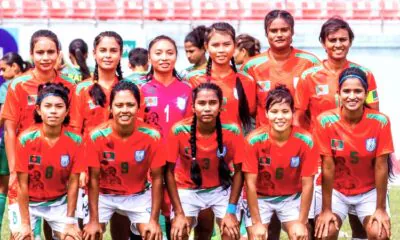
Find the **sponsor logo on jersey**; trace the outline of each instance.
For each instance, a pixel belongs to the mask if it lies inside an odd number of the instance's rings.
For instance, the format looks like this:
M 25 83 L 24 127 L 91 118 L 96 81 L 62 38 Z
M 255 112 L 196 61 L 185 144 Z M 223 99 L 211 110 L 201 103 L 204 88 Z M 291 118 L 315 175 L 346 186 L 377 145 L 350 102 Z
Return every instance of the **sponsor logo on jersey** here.
M 154 107 L 158 106 L 158 97 L 146 97 L 144 98 L 146 107 Z
M 115 159 L 115 154 L 114 152 L 110 152 L 106 151 L 104 152 L 103 153 L 103 158 L 108 161 L 114 161 Z
M 372 152 L 376 149 L 377 141 L 376 143 L 376 138 L 368 138 L 366 141 L 366 150 L 370 152 Z
M 317 85 L 315 89 L 316 93 L 318 96 L 323 95 L 327 95 L 329 92 L 329 85 L 325 85 L 322 84 L 318 85 Z
M 142 162 L 144 159 L 145 155 L 145 151 L 143 150 L 137 150 L 135 153 L 135 158 L 136 162 Z
M 224 144 L 223 149 L 221 153 L 218 147 L 217 150 L 217 157 L 220 158 L 221 157 L 225 157 L 227 153 L 227 149 L 225 145 Z
M 331 139 L 331 149 L 334 150 L 340 151 L 344 149 L 344 144 L 343 140 L 333 139 Z
M 186 107 L 186 99 L 181 97 L 178 97 L 177 100 L 177 104 L 178 110 L 179 108 L 182 112 Z
M 41 156 L 34 155 L 30 155 L 29 162 L 30 164 L 34 164 L 39 165 L 41 164 Z
M 68 166 L 70 162 L 70 158 L 69 155 L 62 155 L 60 159 L 60 163 L 63 168 L 64 166 L 64 168 Z
M 261 92 L 266 92 L 270 90 L 271 88 L 271 81 L 267 80 L 265 81 L 257 81 L 257 85 L 259 86 Z
M 235 89 L 234 87 L 233 92 L 234 98 L 238 100 L 239 99 L 237 91 L 236 87 Z
M 27 102 L 28 106 L 31 106 L 36 104 L 37 96 L 38 95 L 28 95 L 27 98 Z
M 293 168 L 297 168 L 300 164 L 300 157 L 298 156 L 293 157 L 291 159 L 290 166 Z

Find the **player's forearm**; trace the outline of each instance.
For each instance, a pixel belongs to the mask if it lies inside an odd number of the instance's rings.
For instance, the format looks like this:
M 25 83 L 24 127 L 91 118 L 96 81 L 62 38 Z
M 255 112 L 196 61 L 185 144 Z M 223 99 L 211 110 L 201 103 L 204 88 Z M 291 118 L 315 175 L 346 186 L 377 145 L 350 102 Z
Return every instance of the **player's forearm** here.
M 174 171 L 175 165 L 174 163 L 167 163 L 167 168 L 165 176 L 165 180 L 167 189 L 175 215 L 184 214 L 184 213 L 180 200 L 174 175 Z
M 79 174 L 71 174 L 70 178 L 69 179 L 68 185 L 67 200 L 68 198 L 67 205 L 67 217 L 75 217 L 75 213 L 77 202 L 78 195 L 79 179 Z
M 5 120 L 4 127 L 4 135 L 5 147 L 10 169 L 12 171 L 14 170 L 15 162 L 15 157 L 16 137 L 16 123 L 10 120 Z
M 99 221 L 98 210 L 99 188 L 99 175 L 100 169 L 98 168 L 94 168 L 90 167 L 89 170 L 89 182 L 88 187 L 89 195 L 88 193 L 89 203 L 90 218 L 89 221 L 92 222 L 97 222 Z
M 29 194 L 28 177 L 28 173 L 18 173 L 18 181 L 19 185 L 18 196 L 18 202 L 21 218 L 21 223 L 24 224 L 30 225 L 29 203 Z
M 152 168 L 152 204 L 151 219 L 156 220 L 154 221 L 158 222 L 161 206 L 161 205 L 163 198 L 163 167 L 161 167 L 154 170 Z
M 307 223 L 308 219 L 308 215 L 310 208 L 313 195 L 313 188 L 314 190 L 313 183 L 313 177 L 302 177 L 302 186 L 301 201 L 300 210 L 299 221 L 303 223 Z
M 322 211 L 327 210 L 331 211 L 331 204 L 334 179 L 335 169 L 335 164 L 332 157 L 330 157 L 322 156 Z
M 258 201 L 256 187 L 256 183 L 257 175 L 252 173 L 245 173 L 245 177 L 247 198 L 248 205 L 250 212 L 251 218 L 253 225 L 254 225 L 261 222 L 261 220 L 259 212 Z
M 376 208 L 385 210 L 386 208 L 387 187 L 388 181 L 388 166 L 387 162 L 388 160 L 388 156 L 386 153 L 385 155 L 377 157 L 376 159 L 375 166 L 375 182 L 377 193 L 377 203 Z
M 240 195 L 243 185 L 243 174 L 241 170 L 241 164 L 235 164 L 234 169 L 235 167 L 235 172 L 233 176 L 233 180 L 231 188 L 231 192 L 229 200 L 229 203 L 235 204 L 236 205 L 239 199 Z

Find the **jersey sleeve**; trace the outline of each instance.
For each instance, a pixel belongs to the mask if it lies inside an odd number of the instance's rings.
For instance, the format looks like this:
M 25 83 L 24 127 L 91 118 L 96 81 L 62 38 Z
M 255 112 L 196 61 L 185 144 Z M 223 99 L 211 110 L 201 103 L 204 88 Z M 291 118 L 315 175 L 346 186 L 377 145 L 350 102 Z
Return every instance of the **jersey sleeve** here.
M 258 173 L 258 163 L 256 151 L 256 145 L 250 145 L 250 143 L 249 143 L 247 138 L 244 142 L 244 149 L 245 157 L 242 164 L 242 170 L 243 172 L 254 173 Z
M 366 100 L 366 102 L 369 106 L 373 108 L 378 109 L 379 105 L 379 100 L 378 95 L 376 82 L 374 76 L 371 72 L 368 72 L 367 74 L 368 88 L 368 92 Z
M 78 94 L 75 90 L 72 94 L 71 98 L 70 117 L 70 126 L 75 130 L 80 133 L 82 132 L 84 117 L 83 119 L 84 113 L 84 99 L 82 91 Z
M 4 82 L 0 87 L 0 104 L 4 104 L 5 102 L 6 97 L 9 84 L 6 83 L 8 82 Z
M 387 122 L 382 128 L 379 134 L 379 138 L 378 140 L 377 147 L 376 156 L 380 156 L 386 154 L 388 154 L 394 152 L 394 148 L 393 143 L 391 131 L 391 126 L 389 118 L 387 118 Z
M 192 97 L 191 91 L 192 92 L 190 88 L 190 91 L 188 95 L 188 99 L 186 104 L 186 108 L 184 118 L 185 118 L 189 117 L 193 115 L 192 106 L 193 102 Z
M 314 132 L 314 139 L 315 137 L 314 145 L 316 146 L 320 155 L 329 156 L 333 156 L 331 149 L 331 146 L 329 136 L 329 130 L 327 126 L 323 126 L 320 120 L 320 116 L 318 119 L 318 123 L 316 124 L 316 128 Z
M 301 175 L 303 177 L 307 177 L 314 176 L 318 171 L 318 163 L 319 157 L 318 152 L 318 148 L 316 145 L 314 139 L 312 146 L 304 144 L 305 145 L 303 153 L 303 158 L 304 160 L 302 164 Z
M 19 138 L 16 142 L 16 154 L 15 171 L 17 172 L 21 172 L 28 173 L 29 171 L 28 167 L 29 163 L 29 154 L 26 148 L 21 143 Z
M 85 151 L 84 144 L 86 143 L 81 143 L 76 145 L 76 150 L 73 159 L 73 165 L 71 173 L 79 173 L 83 172 L 87 170 L 87 163 L 85 163 Z
M 85 149 L 84 154 L 85 157 L 84 158 L 87 163 L 87 167 L 101 168 L 100 167 L 100 156 L 99 143 L 95 141 L 93 141 L 88 135 L 85 139 L 84 145 Z
M 242 147 L 240 146 L 244 146 L 244 138 L 242 134 L 238 134 L 240 135 L 233 135 L 233 137 L 232 146 L 235 152 L 234 153 L 233 163 L 236 164 L 238 164 L 243 163 L 245 156 L 245 149 Z
M 179 155 L 179 142 L 178 135 L 175 135 L 172 128 L 169 134 L 167 141 L 167 162 L 176 163 L 176 161 Z
M 245 92 L 248 103 L 249 109 L 251 116 L 255 116 L 256 110 L 256 91 L 257 85 L 256 87 L 256 82 L 253 78 L 244 76 L 244 75 L 241 74 L 239 75 L 243 86 L 244 92 Z
M 20 98 L 17 94 L 17 93 L 16 89 L 12 89 L 10 86 L 10 88 L 7 92 L 6 98 L 3 109 L 2 110 L 2 118 L 18 123 L 20 118 L 21 113 Z
M 152 169 L 161 167 L 165 165 L 166 161 L 165 148 L 164 149 L 161 145 L 161 140 L 159 139 L 155 140 L 154 140 L 151 145 L 151 150 L 150 155 L 151 163 L 150 168 Z
M 307 84 L 308 79 L 307 77 L 305 78 L 301 77 L 297 85 L 294 98 L 295 108 L 298 109 L 302 110 L 304 111 L 308 109 L 308 107 L 310 99 L 310 93 Z

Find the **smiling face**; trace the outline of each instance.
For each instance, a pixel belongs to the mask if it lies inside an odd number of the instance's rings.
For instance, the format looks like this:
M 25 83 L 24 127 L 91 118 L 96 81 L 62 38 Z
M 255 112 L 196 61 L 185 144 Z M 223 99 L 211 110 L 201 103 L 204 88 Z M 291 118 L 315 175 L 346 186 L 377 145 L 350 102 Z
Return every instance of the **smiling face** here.
M 41 102 L 39 106 L 36 106 L 36 110 L 45 125 L 52 127 L 55 127 L 60 126 L 63 124 L 64 120 L 68 113 L 66 105 L 64 101 L 61 97 L 55 96 L 50 95 L 50 96 L 45 97 Z
M 293 117 L 293 112 L 290 106 L 290 104 L 285 101 L 283 101 L 281 102 L 272 103 L 270 107 L 267 112 L 267 117 L 269 121 L 269 125 L 273 128 L 272 129 L 278 133 L 282 133 L 291 128 Z
M 153 68 L 155 72 L 165 73 L 172 72 L 173 72 L 177 58 L 177 52 L 174 44 L 168 40 L 166 39 L 161 39 L 153 44 L 150 49 L 149 54 L 149 58 L 151 65 Z
M 270 46 L 273 50 L 283 50 L 288 48 L 291 46 L 293 34 L 293 30 L 289 24 L 282 18 L 275 18 L 271 23 L 268 28 L 266 35 Z
M 328 56 L 328 58 L 335 60 L 341 60 L 346 59 L 346 57 L 351 46 L 351 42 L 350 38 L 349 33 L 346 29 L 340 29 L 338 30 L 327 35 L 327 36 L 323 44 L 323 46 Z
M 45 37 L 39 37 L 35 43 L 31 53 L 31 57 L 33 61 L 35 67 L 38 71 L 45 72 L 53 71 L 59 55 L 59 53 L 57 48 L 56 43 L 49 38 Z
M 350 112 L 358 111 L 359 110 L 363 108 L 364 103 L 366 99 L 366 92 L 364 88 L 359 79 L 355 78 L 347 78 L 343 83 L 339 91 L 340 100 L 343 107 Z
M 127 90 L 122 90 L 117 92 L 116 92 L 115 96 L 111 105 L 111 112 L 114 120 L 117 125 L 122 126 L 124 127 L 133 125 L 136 118 L 136 115 L 138 111 L 138 104 L 134 96 L 131 91 Z
M 115 71 L 120 61 L 122 53 L 121 54 L 120 46 L 116 39 L 114 37 L 110 37 L 106 36 L 107 37 L 102 37 L 98 44 L 97 45 L 94 50 L 94 58 L 99 68 L 100 69 L 108 71 Z
M 211 33 L 211 35 L 209 41 L 205 44 L 207 52 L 208 50 L 209 55 L 214 63 L 220 65 L 224 65 L 229 64 L 233 56 L 235 49 L 235 44 L 234 40 L 231 35 L 227 34 L 229 33 L 215 31 L 215 32 Z
M 216 91 L 211 89 L 201 89 L 197 94 L 196 98 L 194 102 L 193 109 L 194 113 L 196 114 L 197 120 L 203 123 L 210 123 L 215 122 L 216 119 L 220 111 L 221 105 L 221 104 L 218 98 Z

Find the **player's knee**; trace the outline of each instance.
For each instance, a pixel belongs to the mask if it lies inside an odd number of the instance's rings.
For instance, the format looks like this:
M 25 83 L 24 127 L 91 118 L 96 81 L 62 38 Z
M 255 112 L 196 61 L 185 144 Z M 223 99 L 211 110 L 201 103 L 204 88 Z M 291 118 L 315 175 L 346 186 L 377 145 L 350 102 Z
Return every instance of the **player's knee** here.
M 382 228 L 381 233 L 379 233 L 378 224 L 377 222 L 373 222 L 372 225 L 367 230 L 368 239 L 375 240 L 384 240 L 389 239 L 385 229 Z

